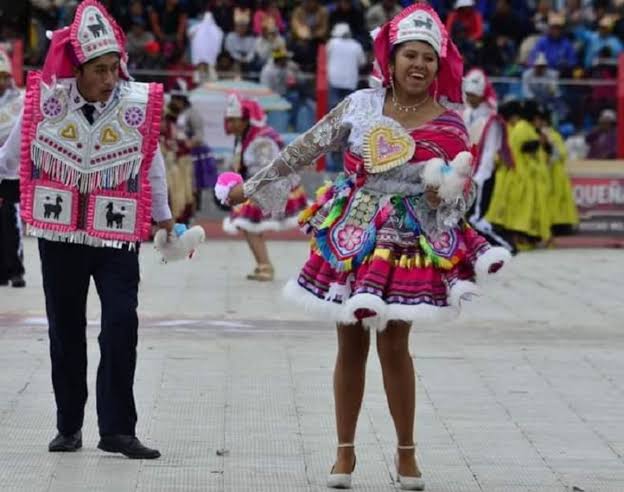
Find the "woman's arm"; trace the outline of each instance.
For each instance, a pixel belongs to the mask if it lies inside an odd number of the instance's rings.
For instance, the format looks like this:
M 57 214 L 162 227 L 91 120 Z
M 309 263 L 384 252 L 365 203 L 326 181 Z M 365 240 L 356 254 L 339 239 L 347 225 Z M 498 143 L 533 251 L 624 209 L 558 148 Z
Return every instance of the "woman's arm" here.
M 233 205 L 251 199 L 255 202 L 267 213 L 279 216 L 283 211 L 289 193 L 297 178 L 297 173 L 307 166 L 315 162 L 318 157 L 327 152 L 341 148 L 351 128 L 343 122 L 343 118 L 350 103 L 350 99 L 346 99 L 337 106 L 313 127 L 305 133 L 301 135 L 279 153 L 277 157 L 267 166 L 262 169 L 246 182 L 232 189 L 228 201 Z

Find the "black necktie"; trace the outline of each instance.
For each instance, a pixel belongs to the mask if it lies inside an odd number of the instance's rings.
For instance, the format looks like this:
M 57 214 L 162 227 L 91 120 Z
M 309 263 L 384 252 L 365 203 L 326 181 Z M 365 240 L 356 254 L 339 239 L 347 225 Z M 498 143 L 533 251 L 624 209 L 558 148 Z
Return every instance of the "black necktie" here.
M 82 106 L 82 110 L 85 117 L 90 124 L 93 124 L 94 120 L 94 118 L 95 106 L 91 104 L 86 104 Z

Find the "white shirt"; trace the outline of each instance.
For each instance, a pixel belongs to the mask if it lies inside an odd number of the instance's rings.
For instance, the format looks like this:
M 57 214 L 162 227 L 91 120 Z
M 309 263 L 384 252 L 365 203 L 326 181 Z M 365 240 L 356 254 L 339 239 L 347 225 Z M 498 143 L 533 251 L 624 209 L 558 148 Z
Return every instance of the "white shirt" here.
M 332 38 L 327 45 L 328 73 L 329 85 L 336 88 L 354 90 L 357 88 L 359 76 L 359 68 L 366 63 L 366 57 L 363 49 L 359 42 L 350 38 Z
M 172 214 L 168 202 L 168 194 L 164 161 L 159 145 L 150 168 L 149 175 L 152 197 L 152 217 L 157 222 L 172 219 Z M 16 121 L 5 143 L 0 149 L 0 182 L 4 179 L 18 179 L 21 149 L 22 113 Z M 88 103 L 80 94 L 73 80 L 70 90 L 69 110 L 74 111 Z M 94 116 L 94 122 L 101 114 L 118 96 L 118 92 L 114 91 L 108 101 L 104 103 L 92 103 L 95 107 Z
M 477 171 L 472 179 L 480 186 L 491 177 L 494 171 L 496 157 L 502 145 L 502 129 L 498 123 L 492 124 L 484 137 L 484 143 L 479 160 Z M 482 102 L 477 108 L 472 108 L 468 107 L 464 112 L 464 122 L 470 133 L 472 128 L 480 119 L 484 125 L 494 111 L 486 102 Z M 473 143 L 478 145 L 478 141 Z

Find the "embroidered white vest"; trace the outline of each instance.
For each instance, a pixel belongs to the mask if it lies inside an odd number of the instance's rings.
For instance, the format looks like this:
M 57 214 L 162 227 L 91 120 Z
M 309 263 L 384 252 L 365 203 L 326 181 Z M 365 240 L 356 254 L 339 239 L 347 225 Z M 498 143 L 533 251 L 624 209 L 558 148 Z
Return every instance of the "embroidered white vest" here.
M 61 81 L 49 87 L 40 80 L 40 73 L 29 73 L 24 111 L 20 176 L 21 183 L 22 215 L 28 226 L 28 234 L 52 240 L 74 242 L 96 246 L 118 247 L 148 239 L 151 226 L 151 192 L 148 174 L 157 146 L 163 100 L 162 85 L 119 81 L 119 98 L 108 106 L 94 123 L 90 124 L 80 109 L 71 111 L 69 101 L 69 85 Z

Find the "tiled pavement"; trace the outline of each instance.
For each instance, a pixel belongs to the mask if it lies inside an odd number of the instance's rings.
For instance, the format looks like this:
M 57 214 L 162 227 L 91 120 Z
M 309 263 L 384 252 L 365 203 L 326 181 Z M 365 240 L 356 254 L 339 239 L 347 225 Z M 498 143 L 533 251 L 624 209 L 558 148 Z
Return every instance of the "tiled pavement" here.
M 335 345 L 334 327 L 316 322 L 278 298 L 279 286 L 305 258 L 305 242 L 272 243 L 273 258 L 279 258 L 278 280 L 271 284 L 249 284 L 242 278 L 251 265 L 244 243 L 209 241 L 194 261 L 176 265 L 159 266 L 150 247 L 142 250 L 141 327 L 136 389 L 140 436 L 163 451 L 161 460 L 138 462 L 98 452 L 94 397 L 89 399 L 82 452 L 68 455 L 48 454 L 45 446 L 54 433 L 54 414 L 41 286 L 35 243 L 27 240 L 28 286 L 25 290 L 0 289 L 0 491 L 300 491 L 325 490 L 324 482 L 332 462 L 335 442 L 331 382 Z M 503 279 L 484 288 L 484 296 L 468 306 L 459 320 L 448 324 L 414 326 L 411 345 L 418 373 L 417 436 L 421 463 L 429 491 L 624 491 L 624 254 L 618 250 L 540 251 L 518 256 Z M 376 351 L 371 350 L 365 401 L 356 439 L 358 460 L 353 489 L 375 491 L 393 490 L 394 435 L 384 396 Z M 90 390 L 94 396 L 94 373 L 97 362 L 97 299 L 90 299 L 89 314 Z

